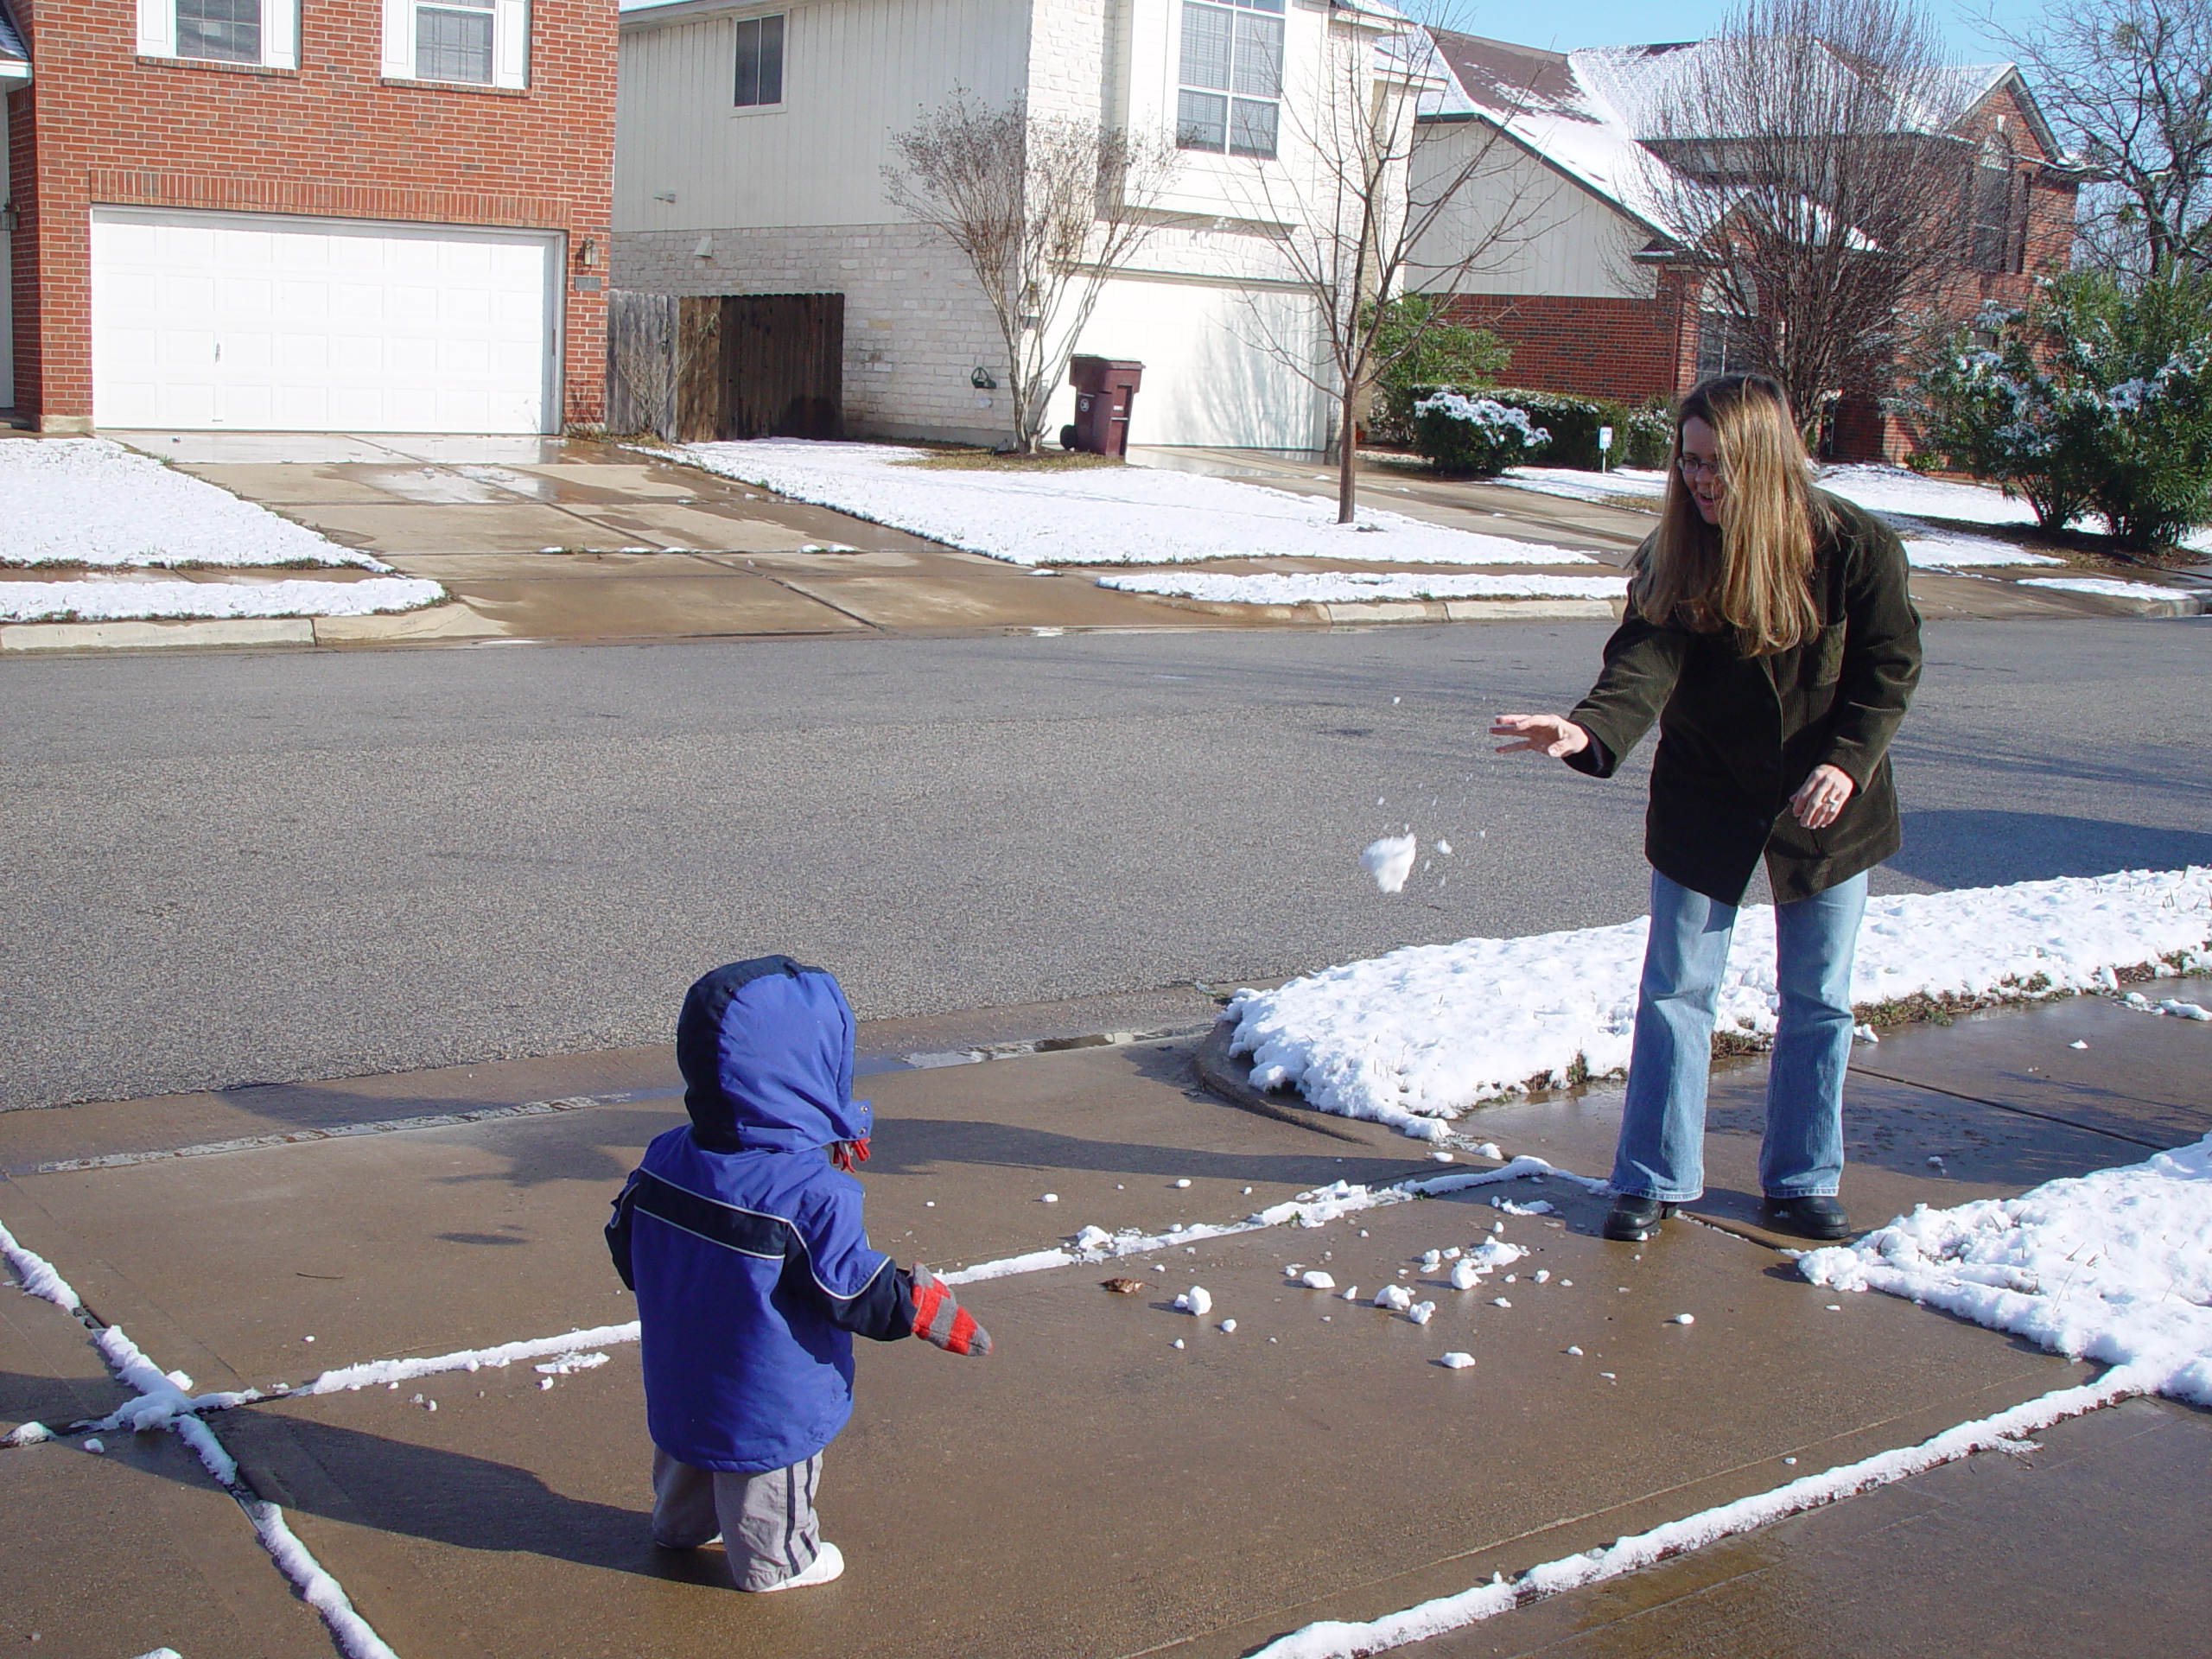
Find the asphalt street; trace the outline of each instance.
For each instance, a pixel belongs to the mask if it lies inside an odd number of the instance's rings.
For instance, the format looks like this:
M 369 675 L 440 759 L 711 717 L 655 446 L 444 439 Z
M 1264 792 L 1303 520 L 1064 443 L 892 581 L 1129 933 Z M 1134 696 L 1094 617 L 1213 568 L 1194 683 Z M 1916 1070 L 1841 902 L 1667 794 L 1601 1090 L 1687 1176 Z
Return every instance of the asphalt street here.
M 796 640 L 386 652 L 85 657 L 1 664 L 0 801 L 4 799 L 1 1109 L 665 1041 L 684 985 L 718 962 L 779 950 L 836 969 L 864 1018 L 933 1013 L 1197 982 L 1225 989 L 1403 945 L 1619 922 L 1643 912 L 1642 764 L 1601 785 L 1552 763 L 1493 754 L 1483 729 L 1495 710 L 1565 709 L 1595 671 L 1602 625 L 1528 625 L 916 640 Z M 2212 623 L 2114 620 L 1931 624 L 1925 686 L 1897 747 L 1909 846 L 1875 883 L 1890 893 L 2212 861 L 2212 740 L 2202 717 Z M 1410 825 L 1423 852 L 1404 895 L 1382 897 L 1358 867 L 1364 844 Z

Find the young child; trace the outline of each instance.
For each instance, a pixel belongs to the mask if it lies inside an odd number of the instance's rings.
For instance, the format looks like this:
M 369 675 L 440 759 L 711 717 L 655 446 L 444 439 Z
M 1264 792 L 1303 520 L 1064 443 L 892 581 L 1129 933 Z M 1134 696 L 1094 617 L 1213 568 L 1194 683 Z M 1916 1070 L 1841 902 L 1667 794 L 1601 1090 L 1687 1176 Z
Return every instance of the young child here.
M 696 1548 L 721 1535 L 735 1585 L 760 1592 L 829 1583 L 843 1571 L 842 1552 L 820 1538 L 814 1503 L 823 1449 L 852 1413 L 853 1334 L 887 1342 L 912 1333 L 957 1354 L 987 1355 L 990 1338 L 927 1268 L 899 1269 L 867 1243 L 861 1185 L 847 1172 L 868 1157 L 871 1107 L 850 1097 L 855 1020 L 833 976 L 779 955 L 721 967 L 691 986 L 679 1017 L 677 1047 L 690 1122 L 656 1137 L 616 1200 L 607 1235 L 617 1268 L 639 1300 L 649 1433 L 655 1446 L 653 1540 L 665 1548 Z

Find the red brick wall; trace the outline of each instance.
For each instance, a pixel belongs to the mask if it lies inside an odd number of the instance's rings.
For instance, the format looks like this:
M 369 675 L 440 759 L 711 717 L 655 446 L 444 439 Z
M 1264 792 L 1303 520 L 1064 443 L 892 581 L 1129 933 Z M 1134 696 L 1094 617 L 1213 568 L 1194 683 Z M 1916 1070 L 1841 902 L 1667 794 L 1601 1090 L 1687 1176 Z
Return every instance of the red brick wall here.
M 1500 380 L 1516 387 L 1633 402 L 1654 396 L 1674 397 L 1681 389 L 1681 313 L 1672 282 L 1663 282 L 1658 296 L 1649 299 L 1519 295 L 1454 296 L 1447 308 L 1453 321 L 1493 331 L 1512 351 L 1511 361 Z
M 296 72 L 137 57 L 135 0 L 37 0 L 16 7 L 29 38 L 35 82 L 10 97 L 13 194 L 20 216 L 15 243 L 16 404 L 48 426 L 80 423 L 91 416 L 89 215 L 93 204 L 131 204 L 546 229 L 567 233 L 563 421 L 588 425 L 603 418 L 605 293 L 580 289 L 578 279 L 605 279 L 609 235 L 616 61 L 615 0 L 532 0 L 530 88 L 512 92 L 381 79 L 382 10 L 377 0 L 304 0 Z M 598 249 L 598 264 L 582 264 L 587 240 Z

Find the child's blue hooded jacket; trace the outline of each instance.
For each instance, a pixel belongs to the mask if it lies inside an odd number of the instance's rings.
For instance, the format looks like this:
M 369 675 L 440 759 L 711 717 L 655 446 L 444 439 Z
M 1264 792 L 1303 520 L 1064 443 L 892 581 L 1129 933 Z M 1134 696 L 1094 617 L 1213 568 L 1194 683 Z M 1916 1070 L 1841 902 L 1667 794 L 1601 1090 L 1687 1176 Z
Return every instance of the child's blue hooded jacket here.
M 679 1017 L 677 1047 L 691 1123 L 658 1135 L 619 1198 L 607 1233 L 617 1267 L 639 1299 L 648 1424 L 653 1442 L 675 1459 L 698 1468 L 755 1473 L 782 1468 L 818 1453 L 842 1429 L 852 1411 L 853 1332 L 887 1341 L 912 1333 L 915 1313 L 910 1276 L 868 1244 L 860 1183 L 831 1165 L 830 1146 L 866 1141 L 873 1123 L 868 1103 L 851 1100 L 855 1018 L 833 976 L 779 956 L 721 967 L 692 986 Z

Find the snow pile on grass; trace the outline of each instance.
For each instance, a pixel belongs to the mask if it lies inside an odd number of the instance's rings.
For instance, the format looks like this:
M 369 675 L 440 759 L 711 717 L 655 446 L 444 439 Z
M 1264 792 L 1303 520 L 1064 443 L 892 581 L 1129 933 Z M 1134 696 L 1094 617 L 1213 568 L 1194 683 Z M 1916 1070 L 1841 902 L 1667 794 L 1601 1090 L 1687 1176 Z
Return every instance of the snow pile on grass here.
M 2159 1393 L 2201 1406 L 2212 1406 L 2212 1135 L 2191 1145 L 2136 1164 L 2051 1181 L 2017 1198 L 1978 1201 L 1942 1211 L 1923 1206 L 1852 1244 L 1814 1250 L 1799 1260 L 1799 1269 L 1811 1283 L 1851 1291 L 1878 1290 L 1931 1306 L 2067 1356 L 2127 1368 Z
M 92 566 L 269 565 L 296 564 L 391 569 L 368 555 L 345 547 L 218 487 L 104 438 L 0 442 L 0 564 L 80 564 Z
M 203 618 L 262 618 L 353 616 L 410 611 L 437 603 L 446 592 L 435 581 L 393 576 L 346 582 L 294 579 L 249 585 L 181 582 L 0 582 L 0 621 L 107 620 Z
M 2079 577 L 2075 578 L 2023 578 L 2020 586 L 2126 599 L 2170 601 L 2179 596 L 2181 590 L 2152 584 L 2107 578 Z
M 1004 470 L 963 472 L 909 466 L 922 452 L 889 446 L 771 439 L 684 446 L 680 454 L 707 470 L 990 557 L 1023 564 L 1148 564 L 1231 557 L 1322 556 L 1467 565 L 1590 563 L 1583 553 L 1436 526 L 1388 512 L 1362 510 L 1357 526 L 1337 525 L 1334 502 L 1217 478 L 1135 467 L 1024 473 Z
M 1271 992 L 1240 991 L 1224 1016 L 1235 1021 L 1231 1052 L 1252 1055 L 1255 1087 L 1294 1086 L 1319 1109 L 1391 1125 L 1425 1141 L 1446 1137 L 1446 1121 L 1483 1101 L 1626 1070 L 1648 918 L 1617 926 L 1407 949 L 1300 978 Z M 1852 995 L 1864 1019 L 1918 997 L 1967 1006 L 2118 987 L 2117 969 L 2147 965 L 2162 973 L 2212 969 L 2212 867 L 2170 873 L 2137 872 L 1870 900 L 1859 941 Z M 1748 1039 L 1770 1038 L 1776 1024 L 1775 929 L 1770 906 L 1741 911 L 1719 1001 L 1719 1030 Z
M 1923 516 L 1995 525 L 2034 523 L 2032 509 L 1987 486 L 1929 480 L 1901 468 L 1862 464 L 1830 468 L 1820 477 L 1821 487 L 1879 514 L 1898 532 L 1912 569 L 1945 569 L 1955 567 L 2064 566 L 2063 559 L 2025 550 L 1999 537 L 1948 534 L 1923 521 Z M 1498 481 L 1543 493 L 1601 504 L 1630 497 L 1656 506 L 1665 487 L 1666 474 L 1624 469 L 1603 475 L 1565 468 L 1516 467 Z
M 1433 599 L 1622 599 L 1628 589 L 1625 577 L 1463 574 L 1428 575 L 1409 572 L 1306 573 L 1240 575 L 1146 571 L 1097 577 L 1097 586 L 1130 592 L 1184 597 L 1219 603 L 1287 605 Z

